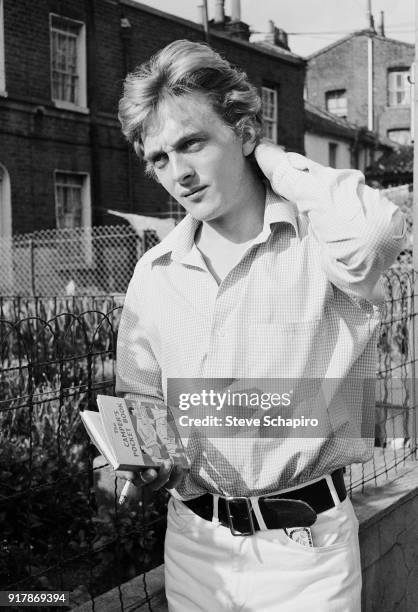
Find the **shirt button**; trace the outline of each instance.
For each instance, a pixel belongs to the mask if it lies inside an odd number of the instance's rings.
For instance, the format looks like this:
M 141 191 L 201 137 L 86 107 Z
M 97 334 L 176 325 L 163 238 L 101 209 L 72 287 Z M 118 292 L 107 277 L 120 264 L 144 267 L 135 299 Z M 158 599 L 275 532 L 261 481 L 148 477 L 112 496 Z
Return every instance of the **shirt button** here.
M 217 334 L 220 338 L 224 338 L 226 336 L 226 332 L 223 330 L 218 330 Z

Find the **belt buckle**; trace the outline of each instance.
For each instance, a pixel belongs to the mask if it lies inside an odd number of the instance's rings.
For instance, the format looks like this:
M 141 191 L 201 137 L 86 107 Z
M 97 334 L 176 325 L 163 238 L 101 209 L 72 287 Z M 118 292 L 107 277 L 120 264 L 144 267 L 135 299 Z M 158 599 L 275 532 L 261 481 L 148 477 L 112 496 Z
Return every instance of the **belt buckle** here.
M 255 534 L 255 528 L 253 519 L 252 514 L 251 501 L 246 497 L 242 496 L 240 497 L 225 497 L 228 525 L 233 536 L 246 536 Z M 233 517 L 230 508 L 230 504 L 236 501 L 245 501 L 246 508 L 251 530 L 242 532 L 235 529 L 233 523 Z

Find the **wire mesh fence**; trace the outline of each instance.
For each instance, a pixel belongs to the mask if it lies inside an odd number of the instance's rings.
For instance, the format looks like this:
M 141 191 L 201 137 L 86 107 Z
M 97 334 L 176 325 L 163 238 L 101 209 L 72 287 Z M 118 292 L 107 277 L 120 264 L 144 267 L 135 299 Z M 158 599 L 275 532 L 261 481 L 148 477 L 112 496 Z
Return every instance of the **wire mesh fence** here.
M 405 261 L 409 261 L 411 254 L 403 252 L 396 265 L 384 277 L 386 299 L 383 318 L 381 323 L 378 344 L 378 350 L 375 419 L 375 448 L 373 458 L 366 463 L 350 466 L 348 473 L 349 486 L 351 490 L 365 487 L 369 483 L 380 484 L 389 476 L 393 474 L 408 460 L 417 458 L 417 375 L 416 332 L 416 312 L 415 312 L 417 281 L 409 264 L 405 266 Z
M 18 235 L 8 238 L 0 238 L 0 258 L 2 262 L 0 269 L 0 295 L 99 295 L 125 292 L 137 261 L 142 254 L 158 242 L 157 234 L 151 230 L 138 234 L 129 225 L 102 226 L 67 229 L 44 230 L 27 234 Z
M 111 470 L 96 463 L 79 417 L 80 410 L 94 406 L 97 393 L 114 394 L 115 344 L 121 306 L 90 297 L 92 309 L 84 310 L 90 298 L 74 299 L 66 312 L 53 312 L 62 306 L 51 300 L 37 298 L 23 302 L 19 299 L 13 311 L 10 299 L 7 308 L 19 316 L 0 322 L 0 351 L 1 359 L 0 388 L 0 525 L 2 543 L 0 549 L 0 585 L 9 590 L 69 590 L 71 607 L 119 585 L 150 567 L 161 563 L 164 528 L 164 492 L 150 499 L 139 498 L 140 508 L 120 508 L 116 502 L 117 482 Z M 50 318 L 42 318 L 34 312 L 52 313 Z M 103 311 L 96 309 L 99 302 Z
M 93 407 L 97 393 L 114 394 L 115 344 L 124 294 L 110 296 L 6 297 L 1 298 L 0 347 L 1 365 L 0 382 L 0 516 L 2 539 L 0 554 L 0 588 L 9 590 L 28 589 L 62 589 L 70 591 L 72 606 L 88 601 L 161 563 L 166 501 L 164 493 L 146 499 L 140 498 L 136 509 L 119 507 L 116 501 L 117 483 L 112 471 L 96 461 L 79 418 L 80 410 Z M 416 409 L 414 391 L 415 372 L 413 291 L 414 287 L 412 273 L 399 268 L 385 276 L 387 298 L 378 347 L 376 414 L 376 446 L 373 459 L 367 463 L 350 467 L 347 476 L 353 490 L 381 481 L 417 455 Z M 120 590 L 121 610 L 125 608 Z

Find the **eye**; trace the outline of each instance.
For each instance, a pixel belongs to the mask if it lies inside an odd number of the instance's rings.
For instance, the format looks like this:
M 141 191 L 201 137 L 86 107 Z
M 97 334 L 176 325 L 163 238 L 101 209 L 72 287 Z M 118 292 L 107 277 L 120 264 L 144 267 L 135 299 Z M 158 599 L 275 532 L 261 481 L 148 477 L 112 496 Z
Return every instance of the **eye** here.
M 156 157 L 152 159 L 152 166 L 157 169 L 162 169 L 164 166 L 166 162 L 167 158 L 167 156 L 163 154 L 159 155 L 156 156 Z
M 200 138 L 192 138 L 186 142 L 184 146 L 185 150 L 192 151 L 199 150 L 203 144 L 203 140 Z

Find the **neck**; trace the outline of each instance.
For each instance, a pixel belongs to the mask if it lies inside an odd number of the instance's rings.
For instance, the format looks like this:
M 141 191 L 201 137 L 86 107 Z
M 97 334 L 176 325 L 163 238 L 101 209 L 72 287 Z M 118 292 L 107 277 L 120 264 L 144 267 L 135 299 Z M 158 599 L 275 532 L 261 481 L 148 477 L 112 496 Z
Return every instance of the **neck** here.
M 202 224 L 200 235 L 207 238 L 210 237 L 211 241 L 242 243 L 249 241 L 256 237 L 261 231 L 263 227 L 265 204 L 265 188 L 263 183 L 250 166 L 246 179 L 242 182 L 236 196 L 237 206 L 233 207 L 230 213 L 223 216 L 212 221 L 207 221 Z

